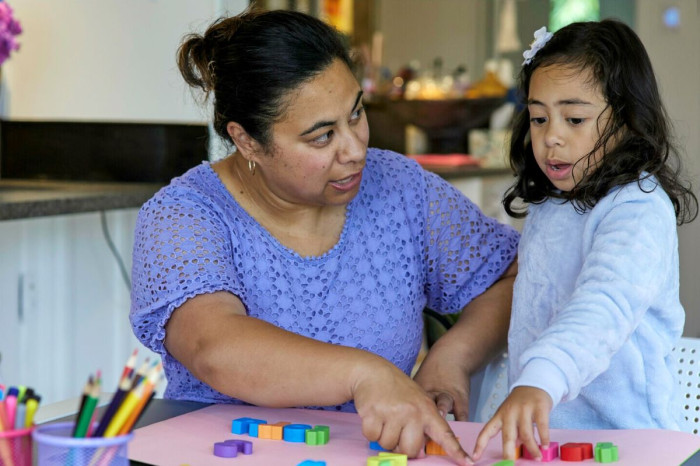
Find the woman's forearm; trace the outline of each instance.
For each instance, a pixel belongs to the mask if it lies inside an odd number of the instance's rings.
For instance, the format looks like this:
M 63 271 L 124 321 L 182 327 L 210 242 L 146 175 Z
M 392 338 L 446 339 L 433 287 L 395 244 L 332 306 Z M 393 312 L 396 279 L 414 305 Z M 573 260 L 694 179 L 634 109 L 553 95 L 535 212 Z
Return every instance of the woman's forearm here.
M 220 392 L 253 404 L 275 407 L 340 404 L 352 400 L 354 388 L 365 372 L 377 371 L 386 366 L 385 370 L 398 370 L 385 359 L 363 350 L 321 342 L 286 331 L 264 321 L 245 315 L 242 306 L 237 310 L 238 299 L 227 293 L 215 293 L 194 298 L 174 312 L 166 328 L 166 346 L 169 352 L 198 378 Z

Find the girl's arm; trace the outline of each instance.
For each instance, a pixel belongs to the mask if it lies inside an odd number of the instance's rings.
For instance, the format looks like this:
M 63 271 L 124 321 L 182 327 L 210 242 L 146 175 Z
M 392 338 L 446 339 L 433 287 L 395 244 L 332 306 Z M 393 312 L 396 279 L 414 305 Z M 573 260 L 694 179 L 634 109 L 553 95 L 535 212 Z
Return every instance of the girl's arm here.
M 434 344 L 414 378 L 434 399 L 442 415 L 453 412 L 456 420 L 467 421 L 469 396 L 469 377 L 497 354 L 506 344 L 511 309 L 513 285 L 517 271 L 517 256 L 500 278 L 483 293 L 475 298 L 463 309 L 459 319 L 450 330 Z
M 353 399 L 362 420 L 363 434 L 371 441 L 377 441 L 385 448 L 415 456 L 423 449 L 425 434 L 441 445 L 458 464 L 466 464 L 467 456 L 446 422 L 440 416 L 431 398 L 401 371 L 385 359 L 363 350 L 321 342 L 286 331 L 266 322 L 246 315 L 244 307 L 238 298 L 226 291 L 197 296 L 187 301 L 173 313 L 166 327 L 165 345 L 168 351 L 199 379 L 221 392 L 253 404 L 271 407 L 284 407 L 340 404 Z

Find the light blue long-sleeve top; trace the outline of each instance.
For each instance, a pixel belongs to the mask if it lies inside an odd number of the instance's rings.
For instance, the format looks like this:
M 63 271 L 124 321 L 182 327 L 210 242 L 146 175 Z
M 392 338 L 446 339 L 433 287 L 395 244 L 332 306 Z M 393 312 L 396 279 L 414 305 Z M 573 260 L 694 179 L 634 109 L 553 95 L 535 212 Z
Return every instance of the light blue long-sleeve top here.
M 519 270 L 514 289 L 514 299 L 508 344 L 510 389 L 523 385 L 541 388 L 551 396 L 554 403 L 549 427 L 575 429 L 641 428 L 679 429 L 682 425 L 680 390 L 677 383 L 671 350 L 682 334 L 685 316 L 679 297 L 679 267 L 676 222 L 673 206 L 663 189 L 651 178 L 616 188 L 583 215 L 570 203 L 555 199 L 530 206 L 519 247 Z

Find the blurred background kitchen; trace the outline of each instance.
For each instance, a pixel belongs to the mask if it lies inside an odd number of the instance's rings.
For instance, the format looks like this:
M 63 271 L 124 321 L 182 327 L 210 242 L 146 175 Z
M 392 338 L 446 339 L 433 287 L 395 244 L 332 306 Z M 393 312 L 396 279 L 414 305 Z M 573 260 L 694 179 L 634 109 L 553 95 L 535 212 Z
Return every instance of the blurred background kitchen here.
M 116 378 L 133 347 L 148 355 L 132 334 L 128 322 L 131 251 L 135 218 L 140 205 L 173 177 L 204 160 L 221 158 L 230 150 L 210 134 L 208 109 L 195 100 L 177 72 L 174 53 L 184 33 L 203 30 L 215 17 L 244 10 L 248 0 L 7 0 L 23 30 L 16 38 L 20 45 L 0 67 L 0 383 L 23 383 L 41 388 L 45 404 L 77 397 L 88 373 L 102 369 L 105 388 L 116 387 Z M 408 154 L 453 183 L 492 216 L 521 227 L 506 216 L 499 203 L 512 178 L 502 153 L 514 107 L 512 82 L 535 30 L 546 24 L 552 30 L 579 19 L 619 18 L 636 29 L 650 55 L 685 158 L 688 175 L 696 189 L 700 184 L 700 0 L 265 0 L 257 3 L 270 9 L 289 8 L 317 15 L 344 31 L 357 56 L 357 75 L 364 89 L 372 145 Z M 685 336 L 700 337 L 700 246 L 700 220 L 680 228 L 681 298 L 687 312 Z

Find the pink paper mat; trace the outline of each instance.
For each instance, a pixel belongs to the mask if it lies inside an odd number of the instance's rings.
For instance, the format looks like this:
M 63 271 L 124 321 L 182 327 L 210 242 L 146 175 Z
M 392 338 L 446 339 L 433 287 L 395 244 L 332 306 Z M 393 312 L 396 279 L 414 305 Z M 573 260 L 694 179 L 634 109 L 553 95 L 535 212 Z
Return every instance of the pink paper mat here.
M 130 460 L 165 466 L 180 466 L 186 464 L 192 466 L 226 464 L 237 465 L 295 466 L 304 460 L 326 461 L 328 466 L 365 466 L 369 456 L 375 456 L 377 452 L 369 449 L 367 440 L 362 436 L 360 417 L 355 414 L 299 409 L 276 409 L 231 405 L 214 405 L 135 430 L 135 437 L 128 447 Z M 611 442 L 618 446 L 620 460 L 615 465 L 655 466 L 678 465 L 700 448 L 700 436 L 687 433 L 661 430 L 604 430 L 592 431 L 552 430 L 550 439 L 562 445 L 568 442 Z M 263 439 L 230 433 L 232 420 L 241 417 L 249 417 L 273 423 L 286 421 L 298 424 L 325 425 L 330 426 L 330 442 L 322 446 L 310 446 L 305 444 Z M 253 455 L 240 454 L 235 458 L 221 458 L 213 456 L 213 444 L 229 439 L 249 440 L 253 442 Z M 471 452 L 482 424 L 452 421 L 450 424 L 466 451 Z M 486 452 L 477 465 L 490 465 L 501 459 L 500 436 L 492 439 Z M 422 459 L 409 460 L 409 465 L 425 466 L 454 464 L 446 457 L 428 456 Z M 576 463 L 562 461 L 558 459 L 546 464 L 556 465 L 597 464 L 592 460 Z M 532 460 L 518 459 L 516 465 L 543 464 Z

